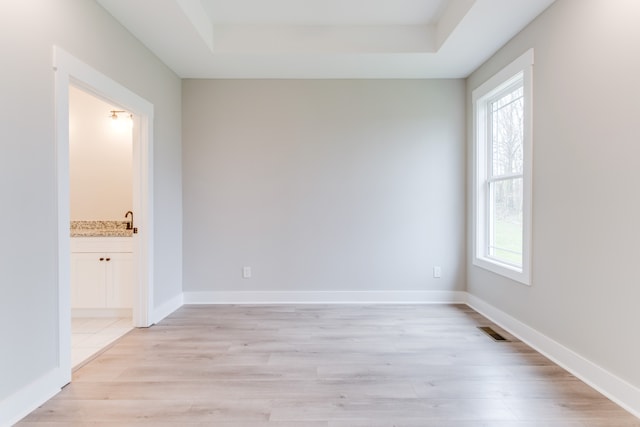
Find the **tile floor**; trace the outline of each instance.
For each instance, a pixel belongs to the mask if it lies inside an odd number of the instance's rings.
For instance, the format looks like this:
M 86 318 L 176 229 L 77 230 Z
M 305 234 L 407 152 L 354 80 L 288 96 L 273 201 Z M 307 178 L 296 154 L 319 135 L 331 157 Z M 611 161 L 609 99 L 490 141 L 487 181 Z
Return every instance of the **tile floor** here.
M 101 350 L 128 332 L 133 329 L 131 317 L 108 317 L 104 318 L 82 317 L 72 318 L 71 324 L 72 332 L 72 347 L 71 351 L 72 359 L 72 365 L 74 369 L 81 366 L 93 356 Z

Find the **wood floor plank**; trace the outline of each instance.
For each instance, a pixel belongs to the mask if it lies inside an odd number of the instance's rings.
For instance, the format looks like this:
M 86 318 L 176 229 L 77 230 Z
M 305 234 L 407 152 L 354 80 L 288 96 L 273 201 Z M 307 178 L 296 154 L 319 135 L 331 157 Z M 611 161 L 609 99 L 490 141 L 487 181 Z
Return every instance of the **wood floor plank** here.
M 18 427 L 58 427 L 62 426 L 125 427 L 211 426 L 224 427 L 479 427 L 640 427 L 637 419 L 558 366 L 464 305 L 335 305 L 301 305 L 184 306 L 153 328 L 134 330 L 75 373 L 71 384 L 19 423 Z M 497 343 L 476 327 L 491 326 L 510 341 Z
M 353 400 L 344 399 L 339 401 L 317 401 L 305 400 L 281 403 L 276 401 L 271 413 L 271 420 L 279 420 L 302 419 L 311 421 L 322 420 L 352 420 L 401 419 L 409 420 L 416 418 L 426 420 L 463 420 L 486 421 L 517 421 L 516 416 L 509 409 L 505 403 L 497 399 L 375 399 Z
M 418 398 L 413 385 L 409 382 L 387 381 L 363 381 L 355 382 L 333 381 L 304 381 L 292 380 L 280 381 L 258 380 L 218 380 L 213 382 L 203 381 L 178 381 L 170 383 L 172 393 L 184 400 L 203 402 L 213 399 L 249 399 L 278 400 L 296 399 L 302 396 L 306 398 L 322 400 L 327 399 L 354 398 Z M 71 400 L 163 400 L 167 398 L 166 382 L 111 382 L 89 383 L 76 383 L 66 392 L 59 395 L 56 399 Z

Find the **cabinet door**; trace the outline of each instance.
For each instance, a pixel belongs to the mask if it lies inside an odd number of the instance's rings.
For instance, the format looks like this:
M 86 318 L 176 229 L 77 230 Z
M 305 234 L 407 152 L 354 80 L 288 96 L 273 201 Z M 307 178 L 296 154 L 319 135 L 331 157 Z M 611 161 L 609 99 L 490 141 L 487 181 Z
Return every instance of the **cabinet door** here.
M 112 308 L 133 308 L 133 286 L 134 282 L 133 255 L 132 253 L 110 253 L 106 255 L 109 260 L 107 263 L 107 307 Z
M 71 281 L 72 298 L 71 305 L 75 308 L 106 308 L 106 276 L 105 278 L 106 264 L 104 261 L 104 254 L 96 253 L 71 253 L 71 270 L 72 274 Z M 99 260 L 103 257 L 103 261 Z

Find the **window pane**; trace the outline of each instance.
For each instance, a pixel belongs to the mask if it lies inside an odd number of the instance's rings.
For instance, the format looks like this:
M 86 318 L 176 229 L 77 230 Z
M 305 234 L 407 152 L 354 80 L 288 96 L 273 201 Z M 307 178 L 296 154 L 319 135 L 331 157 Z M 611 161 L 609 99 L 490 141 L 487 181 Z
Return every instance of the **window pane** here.
M 498 176 L 508 174 L 523 173 L 523 117 L 524 111 L 523 88 L 521 86 L 516 89 L 502 96 L 490 104 L 491 118 L 491 126 L 492 176 Z
M 513 178 L 490 183 L 490 221 L 489 256 L 503 262 L 517 266 L 522 266 L 523 238 L 523 178 Z

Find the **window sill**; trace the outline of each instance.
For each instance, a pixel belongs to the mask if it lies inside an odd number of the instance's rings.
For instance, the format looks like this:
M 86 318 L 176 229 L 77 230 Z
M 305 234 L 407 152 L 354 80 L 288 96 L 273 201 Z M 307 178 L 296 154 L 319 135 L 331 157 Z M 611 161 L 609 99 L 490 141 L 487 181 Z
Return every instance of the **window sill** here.
M 524 285 L 531 286 L 530 274 L 524 269 L 520 269 L 516 267 L 501 263 L 492 259 L 474 257 L 473 264 L 474 265 L 497 274 L 513 280 Z

